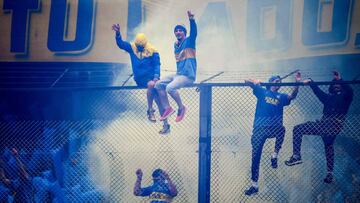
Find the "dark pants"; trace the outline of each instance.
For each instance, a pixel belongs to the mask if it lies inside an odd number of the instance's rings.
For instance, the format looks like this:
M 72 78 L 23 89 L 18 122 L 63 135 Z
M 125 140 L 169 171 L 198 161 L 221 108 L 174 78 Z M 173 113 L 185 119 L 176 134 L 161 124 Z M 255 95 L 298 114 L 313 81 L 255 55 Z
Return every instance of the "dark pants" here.
M 332 172 L 334 167 L 334 149 L 333 145 L 336 137 L 340 132 L 342 127 L 341 122 L 334 119 L 323 119 L 312 122 L 308 122 L 295 126 L 293 130 L 293 154 L 297 156 L 301 157 L 301 147 L 302 139 L 303 135 L 314 135 L 321 136 L 325 146 L 325 151 L 327 163 L 327 168 L 328 172 Z
M 134 79 L 137 85 L 137 86 L 147 88 L 148 85 L 146 84 L 150 81 L 153 80 L 154 76 L 153 75 L 149 76 L 151 75 L 147 75 L 142 77 L 140 78 L 142 79 Z
M 257 182 L 258 180 L 259 172 L 259 168 L 261 157 L 263 146 L 265 143 L 266 139 L 271 138 L 276 138 L 275 145 L 275 151 L 278 152 L 280 151 L 283 141 L 284 141 L 285 129 L 283 126 L 270 126 L 268 127 L 254 127 L 253 132 L 252 139 L 251 137 L 252 149 L 252 164 L 251 168 L 252 178 L 251 176 L 252 181 Z

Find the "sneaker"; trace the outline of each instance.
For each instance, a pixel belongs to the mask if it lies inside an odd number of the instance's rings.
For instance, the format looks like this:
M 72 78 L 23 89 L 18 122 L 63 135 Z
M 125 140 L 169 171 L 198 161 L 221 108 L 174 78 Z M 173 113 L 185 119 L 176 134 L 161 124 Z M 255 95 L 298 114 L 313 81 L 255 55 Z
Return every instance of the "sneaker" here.
M 333 174 L 332 173 L 328 173 L 325 179 L 324 180 L 325 183 L 329 184 L 333 182 Z
M 289 166 L 298 165 L 296 164 L 301 164 L 302 162 L 301 157 L 297 158 L 293 156 L 295 155 L 291 156 L 289 160 L 287 161 L 285 161 L 285 165 Z
M 279 160 L 277 158 L 273 158 L 272 156 L 271 161 L 271 165 L 273 169 L 276 169 L 278 166 L 277 161 Z
M 163 127 L 159 132 L 159 134 L 165 135 L 169 133 L 170 133 L 170 125 L 168 124 L 164 124 Z
M 155 123 L 156 121 L 155 115 L 154 114 L 155 110 L 154 109 L 151 109 L 147 110 L 147 116 L 149 121 Z
M 253 186 L 252 186 L 247 190 L 245 190 L 245 195 L 249 196 L 254 195 L 256 195 L 258 192 L 258 188 Z
M 179 107 L 178 111 L 177 116 L 175 121 L 178 122 L 180 122 L 184 117 L 186 111 L 186 107 L 184 105 L 183 108 L 180 109 Z
M 175 112 L 172 108 L 173 107 L 168 107 L 160 118 L 160 121 L 163 121 L 164 120 L 170 116 Z

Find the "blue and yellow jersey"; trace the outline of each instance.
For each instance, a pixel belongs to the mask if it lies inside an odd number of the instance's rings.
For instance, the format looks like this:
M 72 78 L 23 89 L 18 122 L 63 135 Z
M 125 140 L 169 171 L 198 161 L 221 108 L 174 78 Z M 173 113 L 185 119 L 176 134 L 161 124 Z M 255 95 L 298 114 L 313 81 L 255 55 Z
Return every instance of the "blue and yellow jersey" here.
M 171 194 L 168 183 L 154 182 L 154 184 L 150 186 L 143 188 L 141 188 L 141 196 L 149 196 L 150 202 L 153 203 L 169 203 L 172 201 L 173 197 Z
M 129 53 L 131 59 L 132 69 L 134 75 L 134 79 L 137 83 L 142 80 L 147 79 L 160 78 L 160 57 L 158 52 L 151 44 L 147 42 L 146 38 L 141 38 L 137 39 L 132 43 L 127 42 L 122 40 L 120 33 L 116 33 L 116 41 L 119 48 L 124 50 Z M 135 44 L 140 44 L 144 46 L 144 50 L 141 52 L 138 50 Z
M 197 27 L 194 19 L 190 19 L 190 35 L 183 41 L 179 44 L 177 41 L 174 45 L 174 52 L 176 60 L 177 66 L 177 74 L 180 75 L 184 75 L 194 80 L 196 79 L 196 71 L 197 67 L 196 56 L 196 47 Z

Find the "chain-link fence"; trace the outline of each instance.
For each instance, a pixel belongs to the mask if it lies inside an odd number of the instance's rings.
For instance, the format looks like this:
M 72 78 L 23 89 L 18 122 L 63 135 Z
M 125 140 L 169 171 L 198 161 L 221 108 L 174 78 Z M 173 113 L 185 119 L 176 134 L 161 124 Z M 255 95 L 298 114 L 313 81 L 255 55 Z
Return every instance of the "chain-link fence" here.
M 262 107 L 256 106 L 257 98 L 253 94 L 252 89 L 248 87 L 219 87 L 213 88 L 212 134 L 211 197 L 212 202 L 327 202 L 343 202 L 347 199 L 356 202 L 359 198 L 359 159 L 355 160 L 359 154 L 343 143 L 350 142 L 359 144 L 359 132 L 358 128 L 359 122 L 359 90 L 358 85 L 353 85 L 354 97 L 346 119 L 335 143 L 335 164 L 333 172 L 335 177 L 334 183 L 329 185 L 323 182 L 327 171 L 324 146 L 321 136 L 303 136 L 301 152 L 303 164 L 289 167 L 283 163 L 293 155 L 293 130 L 295 126 L 308 121 L 322 120 L 323 112 L 323 105 L 309 87 L 300 87 L 298 97 L 288 106 L 284 107 L 283 123 L 286 131 L 283 144 L 278 156 L 278 165 L 276 169 L 272 168 L 271 160 L 275 145 L 275 138 L 266 140 L 263 147 L 259 169 L 259 195 L 247 197 L 243 192 L 251 186 L 251 173 L 252 151 L 254 146 L 263 141 L 261 136 L 270 136 L 274 134 L 282 134 L 270 128 L 260 128 L 266 132 L 260 133 L 260 137 L 252 137 L 259 133 L 253 127 L 255 109 Z M 327 124 L 327 130 L 318 133 L 332 137 L 340 127 L 332 128 Z M 279 92 L 292 93 L 292 87 L 282 87 Z M 320 87 L 327 93 L 328 86 L 324 85 Z M 321 125 L 315 127 L 321 131 Z M 265 122 L 274 122 L 270 120 Z
M 146 90 L 136 88 L 84 89 L 53 93 L 61 95 L 55 99 L 48 99 L 51 104 L 39 105 L 30 105 L 32 110 L 26 115 L 16 115 L 3 111 L 0 125 L 1 159 L 1 167 L 0 200 L 10 202 L 147 202 L 150 198 L 134 196 L 133 192 L 136 179 L 135 171 L 140 168 L 143 172 L 142 187 L 151 185 L 153 181 L 151 175 L 154 169 L 160 168 L 166 171 L 177 187 L 178 193 L 172 202 L 204 202 L 199 196 L 203 189 L 202 180 L 206 179 L 210 186 L 208 194 L 210 202 L 307 202 L 347 200 L 355 202 L 360 198 L 359 189 L 359 162 L 358 155 L 360 118 L 359 84 L 350 84 L 354 92 L 354 97 L 348 113 L 334 144 L 335 148 L 334 180 L 332 184 L 322 182 L 326 175 L 326 161 L 323 141 L 320 136 L 303 136 L 301 155 L 303 163 L 290 167 L 283 163 L 293 155 L 293 126 L 309 121 L 314 121 L 322 117 L 323 104 L 319 101 L 309 87 L 300 87 L 298 97 L 284 108 L 283 124 L 286 130 L 282 147 L 278 155 L 278 166 L 275 170 L 271 164 L 271 157 L 274 151 L 275 139 L 268 139 L 264 142 L 259 169 L 259 193 L 253 196 L 246 196 L 243 192 L 251 186 L 252 143 L 253 125 L 257 99 L 253 94 L 253 90 L 245 84 L 227 85 L 207 84 L 211 89 L 210 103 L 211 117 L 204 117 L 210 121 L 210 130 L 205 137 L 201 137 L 201 125 L 200 107 L 205 103 L 200 98 L 201 90 L 197 92 L 195 87 L 181 89 L 180 93 L 187 110 L 184 120 L 176 124 L 174 116 L 170 117 L 171 132 L 166 135 L 158 134 L 163 125 L 159 120 L 159 110 L 156 111 L 157 123 L 152 123 L 147 120 Z M 203 151 L 210 157 L 208 174 L 203 172 L 199 157 Z M 204 139 L 211 139 L 211 150 L 202 150 Z M 280 92 L 291 93 L 293 86 L 281 87 Z M 327 92 L 328 84 L 321 84 L 320 88 Z M 175 103 L 170 99 L 172 107 L 176 107 Z M 62 116 L 52 116 L 53 113 Z

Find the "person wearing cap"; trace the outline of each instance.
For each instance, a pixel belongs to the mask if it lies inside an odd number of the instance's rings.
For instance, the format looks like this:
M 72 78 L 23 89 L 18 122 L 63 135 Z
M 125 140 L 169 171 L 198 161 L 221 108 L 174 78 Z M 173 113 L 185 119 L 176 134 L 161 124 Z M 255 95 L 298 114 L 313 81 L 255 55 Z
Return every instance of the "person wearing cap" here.
M 132 43 L 122 40 L 119 24 L 114 24 L 112 27 L 116 34 L 115 38 L 117 44 L 119 48 L 124 50 L 129 53 L 131 61 L 134 78 L 137 86 L 147 88 L 147 101 L 148 105 L 147 116 L 150 122 L 156 122 L 154 114 L 155 110 L 153 108 L 153 100 L 157 103 L 161 115 L 165 111 L 161 104 L 159 98 L 157 91 L 154 89 L 155 83 L 159 80 L 160 76 L 160 57 L 158 52 L 148 41 L 145 34 L 141 33 L 137 34 L 134 41 Z M 163 129 L 158 133 L 162 134 L 166 134 L 170 132 L 170 126 L 165 118 L 161 120 L 164 122 Z
M 291 101 L 296 98 L 299 86 L 295 86 L 291 94 L 278 93 L 280 86 L 268 86 L 264 88 L 260 86 L 260 81 L 251 79 L 244 81 L 253 89 L 253 93 L 257 99 L 256 109 L 253 127 L 253 133 L 251 138 L 252 150 L 251 178 L 252 184 L 250 188 L 245 191 L 245 195 L 251 196 L 258 193 L 258 186 L 259 168 L 263 146 L 268 138 L 276 138 L 274 151 L 271 157 L 271 166 L 275 169 L 278 167 L 277 162 L 277 158 L 283 142 L 285 134 L 285 129 L 283 125 L 283 107 L 290 105 Z M 281 80 L 280 76 L 271 76 L 268 83 L 280 83 Z M 299 71 L 295 76 L 296 83 L 302 79 Z
M 152 174 L 153 184 L 147 187 L 141 188 L 141 184 L 143 173 L 141 169 L 138 169 L 136 172 L 137 179 L 135 183 L 134 190 L 134 195 L 137 196 L 149 196 L 150 200 L 151 203 L 166 203 L 171 202 L 173 198 L 177 196 L 178 192 L 176 187 L 172 181 L 169 176 L 164 170 L 160 169 L 155 169 Z
M 177 90 L 183 87 L 193 84 L 196 78 L 196 71 L 197 67 L 196 56 L 196 47 L 197 27 L 195 22 L 194 15 L 189 11 L 187 12 L 190 23 L 190 33 L 188 37 L 186 37 L 187 31 L 184 25 L 176 25 L 174 29 L 174 33 L 177 40 L 174 45 L 174 52 L 176 60 L 177 70 L 175 75 L 171 75 L 163 78 L 156 83 L 155 87 L 159 94 L 161 102 L 165 110 L 160 119 L 163 120 L 167 118 L 172 115 L 176 111 L 170 106 L 168 98 L 167 93 L 174 99 L 178 107 L 177 117 L 175 121 L 180 122 L 184 117 L 187 108 L 183 104 L 179 93 Z
M 333 183 L 334 155 L 334 146 L 333 146 L 336 136 L 341 132 L 346 115 L 353 99 L 353 89 L 347 84 L 340 84 L 336 83 L 342 80 L 340 75 L 337 71 L 333 71 L 333 80 L 334 84 L 329 85 L 328 94 L 321 90 L 318 86 L 314 84 L 312 79 L 304 80 L 304 84 L 308 84 L 316 96 L 324 106 L 323 109 L 323 115 L 321 119 L 300 124 L 294 127 L 293 132 L 293 155 L 285 163 L 288 167 L 302 163 L 301 154 L 301 144 L 303 135 L 314 135 L 321 136 L 325 147 L 325 152 L 327 164 L 327 174 L 324 180 L 325 183 Z

